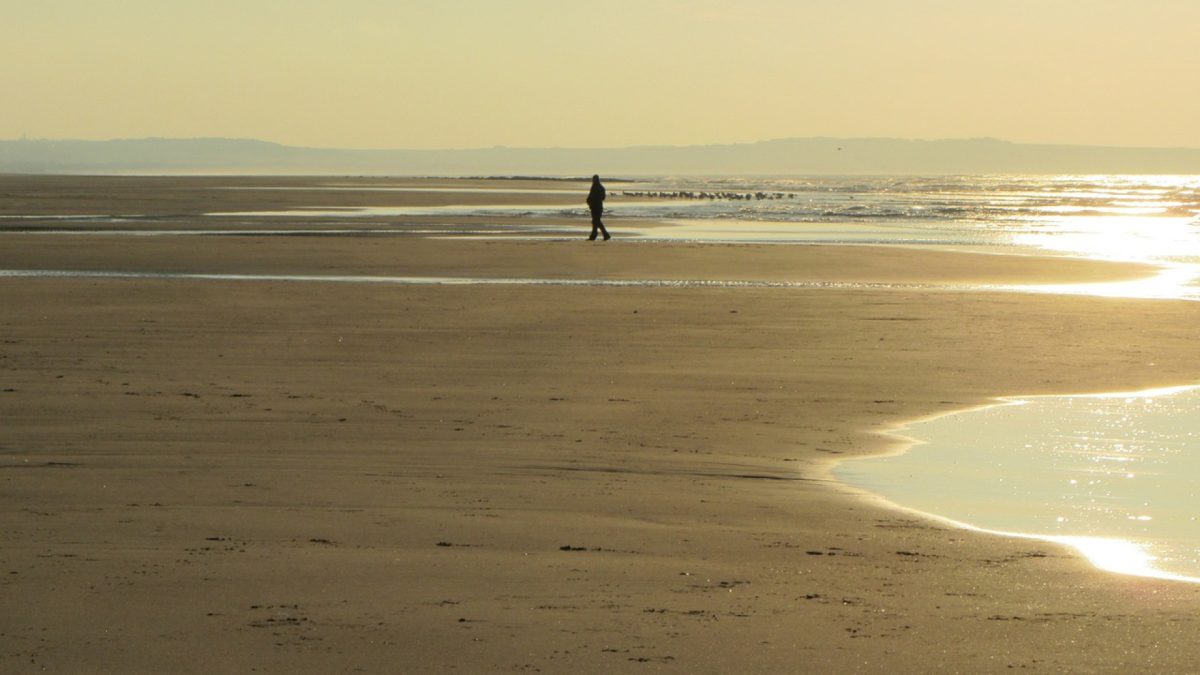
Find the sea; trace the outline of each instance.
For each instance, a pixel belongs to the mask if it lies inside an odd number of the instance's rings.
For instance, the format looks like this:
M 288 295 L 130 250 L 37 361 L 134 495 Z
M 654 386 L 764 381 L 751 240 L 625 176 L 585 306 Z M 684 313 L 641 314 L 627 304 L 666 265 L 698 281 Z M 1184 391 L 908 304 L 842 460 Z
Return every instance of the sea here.
M 1200 302 L 1200 176 L 1085 175 L 997 176 L 663 177 L 608 181 L 607 222 L 619 245 L 662 240 L 712 243 L 884 245 L 984 252 L 1005 255 L 1044 255 L 1151 264 L 1159 273 L 1135 282 L 988 289 L 1014 292 L 1080 294 Z M 1180 381 L 1174 389 L 1081 395 L 1067 390 L 1058 396 L 1022 397 L 1016 391 L 988 406 L 910 423 L 894 432 L 901 453 L 842 462 L 832 472 L 842 482 L 895 506 L 967 527 L 1013 536 L 1038 538 L 1074 546 L 1102 569 L 1200 583 L 1200 382 Z M 285 211 L 214 213 L 204 235 L 237 234 L 345 234 L 555 238 L 578 237 L 586 229 L 585 184 L 554 180 L 544 188 L 517 190 L 538 197 L 523 204 L 506 199 L 490 205 L 475 194 L 471 206 L 322 207 L 320 190 L 312 192 L 312 207 Z M 122 222 L 137 222 L 136 235 L 196 234 L 165 221 L 160 228 L 134 216 L 0 216 L 0 232 L 52 231 L 67 235 L 119 231 Z M 374 277 L 356 281 L 383 283 L 552 283 L 556 280 L 445 279 Z M 340 183 L 327 189 L 413 191 L 411 186 L 382 187 L 377 181 L 369 186 Z M 388 228 L 396 215 L 427 225 Z M 0 270 L 0 276 L 30 276 L 29 270 Z M 312 277 L 304 280 L 352 282 L 357 279 Z M 616 282 L 662 284 L 666 279 Z M 442 187 L 458 194 L 464 187 Z
M 622 217 L 663 219 L 681 225 L 652 236 L 704 240 L 775 242 L 786 241 L 950 247 L 1012 254 L 1035 253 L 1117 261 L 1148 262 L 1162 265 L 1193 264 L 1200 260 L 1200 176 L 940 176 L 936 177 L 851 177 L 792 179 L 663 180 L 647 186 L 615 187 L 619 198 L 658 194 L 669 196 L 625 205 L 614 201 L 612 209 Z
M 605 218 L 627 238 L 722 243 L 816 243 L 935 247 L 1017 255 L 1050 255 L 1155 264 L 1162 273 L 1146 283 L 1103 289 L 1091 286 L 1084 291 L 1142 297 L 1200 297 L 1192 272 L 1200 260 L 1200 175 L 1178 176 L 1077 175 L 1001 176 L 889 176 L 686 178 L 661 177 L 609 182 Z M 587 218 L 580 186 L 567 183 L 559 187 L 519 192 L 547 194 L 581 191 L 578 205 L 484 204 L 469 206 L 326 208 L 212 214 L 223 217 L 295 218 L 301 220 L 405 217 L 469 218 L 477 228 L 481 219 L 505 219 L 509 224 L 467 232 L 460 228 L 425 230 L 428 235 L 481 235 L 576 236 L 579 228 L 548 225 L 551 220 Z M 463 188 L 441 188 L 447 192 L 463 193 Z

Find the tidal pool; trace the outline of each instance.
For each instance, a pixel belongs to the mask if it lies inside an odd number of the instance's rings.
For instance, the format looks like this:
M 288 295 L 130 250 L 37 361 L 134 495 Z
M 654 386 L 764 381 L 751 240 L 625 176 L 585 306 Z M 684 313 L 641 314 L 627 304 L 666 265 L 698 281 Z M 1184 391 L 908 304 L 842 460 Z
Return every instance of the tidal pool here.
M 909 444 L 905 451 L 886 456 L 846 460 L 833 469 L 839 479 L 899 505 L 979 530 L 1049 540 L 1074 546 L 1099 567 L 1115 572 L 1200 582 L 1200 414 L 1200 387 L 1191 386 L 1128 393 L 1010 398 L 992 406 L 950 414 L 912 423 L 894 434 Z

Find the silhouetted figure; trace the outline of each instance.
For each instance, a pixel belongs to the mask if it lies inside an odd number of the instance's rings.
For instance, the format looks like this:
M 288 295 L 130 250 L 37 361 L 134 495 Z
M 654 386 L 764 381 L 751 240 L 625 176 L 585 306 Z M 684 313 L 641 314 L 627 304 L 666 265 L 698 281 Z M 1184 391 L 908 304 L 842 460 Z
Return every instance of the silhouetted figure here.
M 599 175 L 593 175 L 591 188 L 586 201 L 591 213 L 592 230 L 588 240 L 595 240 L 598 233 L 603 235 L 605 242 L 611 238 L 603 224 L 601 218 L 603 211 L 603 203 L 606 197 L 606 191 L 604 187 L 601 183 Z

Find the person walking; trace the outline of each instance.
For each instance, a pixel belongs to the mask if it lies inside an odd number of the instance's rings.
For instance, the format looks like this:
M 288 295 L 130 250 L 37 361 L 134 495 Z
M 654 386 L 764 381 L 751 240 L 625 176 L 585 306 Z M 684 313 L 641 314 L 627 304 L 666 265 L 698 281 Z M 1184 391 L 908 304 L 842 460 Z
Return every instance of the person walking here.
M 603 203 L 606 197 L 606 191 L 600 180 L 599 175 L 594 175 L 592 179 L 592 184 L 586 202 L 590 210 L 592 223 L 592 230 L 588 240 L 595 240 L 598 233 L 603 235 L 605 242 L 611 238 L 601 220 L 603 209 Z

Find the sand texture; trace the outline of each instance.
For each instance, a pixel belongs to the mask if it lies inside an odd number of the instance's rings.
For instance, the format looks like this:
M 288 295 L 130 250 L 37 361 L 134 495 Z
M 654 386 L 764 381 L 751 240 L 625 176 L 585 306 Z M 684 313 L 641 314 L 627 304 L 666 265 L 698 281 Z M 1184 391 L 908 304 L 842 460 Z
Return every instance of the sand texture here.
M 827 476 L 832 459 L 881 451 L 889 441 L 873 433 L 912 418 L 982 404 L 994 396 L 1135 389 L 1200 382 L 1195 303 L 950 290 L 937 286 L 1128 278 L 1146 270 L 1096 263 L 867 247 L 648 244 L 625 240 L 589 244 L 582 216 L 577 239 L 426 239 L 417 235 L 294 237 L 138 237 L 0 233 L 0 269 L 31 269 L 589 279 L 704 279 L 865 283 L 817 288 L 693 286 L 435 285 L 173 279 L 0 278 L 0 672 L 676 672 L 1187 671 L 1200 660 L 1200 586 L 1099 573 L 1067 548 L 958 530 L 871 502 Z M 254 195 L 207 197 L 194 180 L 0 177 L 3 213 L 162 213 L 181 229 L 211 227 L 196 214 L 251 202 Z M 286 192 L 271 207 L 311 204 Z

